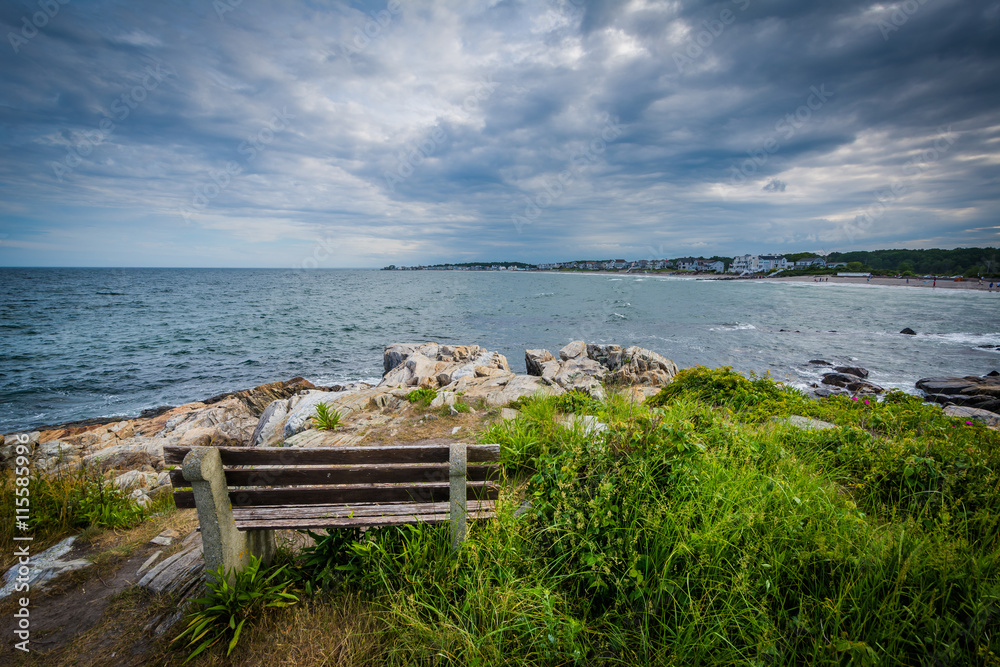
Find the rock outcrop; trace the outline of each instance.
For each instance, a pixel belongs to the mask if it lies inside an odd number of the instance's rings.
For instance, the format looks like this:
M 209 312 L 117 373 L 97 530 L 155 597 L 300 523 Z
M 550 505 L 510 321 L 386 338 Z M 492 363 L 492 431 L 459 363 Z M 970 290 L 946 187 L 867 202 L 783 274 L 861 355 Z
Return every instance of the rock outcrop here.
M 443 345 L 431 342 L 420 344 L 397 343 L 386 347 L 384 351 L 384 374 L 379 386 L 385 385 L 398 387 L 405 386 L 420 388 L 439 388 L 447 386 L 462 378 L 510 374 L 507 359 L 499 353 L 486 350 L 477 345 Z
M 854 394 L 880 394 L 884 392 L 883 388 L 864 379 L 868 377 L 869 373 L 867 369 L 849 366 L 835 366 L 831 372 L 825 373 L 821 382 L 825 385 L 842 388 Z M 822 396 L 830 394 L 820 394 L 817 390 L 816 395 Z
M 587 344 L 582 341 L 573 341 L 560 350 L 558 361 L 548 350 L 527 350 L 526 355 L 526 365 L 529 375 L 539 376 L 548 383 L 569 391 L 581 391 L 598 398 L 603 396 L 602 382 L 620 385 L 636 385 L 658 388 L 670 381 L 677 372 L 677 367 L 673 362 L 650 350 L 635 346 L 624 348 L 618 345 Z
M 938 377 L 924 378 L 916 382 L 916 387 L 925 392 L 925 400 L 945 405 L 952 405 L 980 409 L 1000 414 L 1000 376 L 991 373 L 980 377 L 976 376 L 956 377 Z
M 206 445 L 217 446 L 246 444 L 258 420 L 252 409 L 252 397 L 265 395 L 248 390 L 242 399 L 234 395 L 218 398 L 210 403 L 198 402 L 167 409 L 153 417 L 55 428 L 27 434 L 32 470 L 54 474 L 85 467 L 89 470 L 108 474 L 120 488 L 129 490 L 143 506 L 164 487 L 169 488 L 169 479 L 164 471 L 163 450 L 164 445 Z M 7 438 L 0 450 L 0 469 L 13 465 L 17 444 L 13 438 Z M 267 391 L 275 391 L 274 387 L 285 383 L 272 383 Z

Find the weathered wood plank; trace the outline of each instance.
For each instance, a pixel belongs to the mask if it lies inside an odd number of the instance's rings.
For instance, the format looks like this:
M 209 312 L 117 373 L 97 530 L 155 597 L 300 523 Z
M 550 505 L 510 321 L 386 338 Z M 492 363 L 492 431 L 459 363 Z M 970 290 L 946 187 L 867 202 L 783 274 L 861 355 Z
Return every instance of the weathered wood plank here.
M 314 467 L 310 468 L 293 467 L 281 468 L 225 469 L 227 486 L 273 486 L 390 483 L 410 483 L 443 482 L 448 480 L 448 464 L 404 465 L 377 464 L 369 466 Z M 468 479 L 473 482 L 499 479 L 500 467 L 496 465 L 477 465 L 468 467 Z M 190 486 L 183 476 L 182 469 L 170 470 L 171 482 L 175 488 Z
M 377 527 L 393 525 L 424 523 L 440 523 L 449 521 L 449 515 L 444 513 L 393 516 L 346 518 L 274 519 L 263 519 L 251 521 L 237 521 L 237 528 L 242 531 L 251 530 L 276 529 L 311 529 L 347 527 Z M 493 518 L 494 512 L 478 512 L 468 516 L 468 520 L 477 520 Z
M 348 485 L 321 487 L 295 487 L 247 489 L 235 489 L 230 491 L 230 500 L 234 507 L 289 504 L 294 505 L 350 503 L 417 502 L 443 502 L 449 499 L 449 486 L 447 482 L 435 483 L 376 486 L 368 485 Z M 500 488 L 493 482 L 469 482 L 467 487 L 469 499 L 497 499 Z M 195 508 L 193 491 L 174 491 L 175 504 L 179 508 Z
M 447 463 L 449 456 L 449 445 L 396 445 L 382 447 L 366 446 L 313 448 L 253 447 L 218 447 L 224 466 L 249 465 L 356 465 L 386 463 Z M 469 444 L 468 449 L 468 459 L 471 464 L 499 461 L 499 444 Z M 164 461 L 166 465 L 181 465 L 189 448 L 169 445 L 164 447 Z
M 269 518 L 286 519 L 293 518 L 297 519 L 365 517 L 447 513 L 449 509 L 449 502 L 439 503 L 392 503 L 369 505 L 336 504 L 332 505 L 289 505 L 234 508 L 234 517 L 238 522 Z M 468 512 L 492 511 L 495 506 L 495 501 L 473 501 L 468 504 Z

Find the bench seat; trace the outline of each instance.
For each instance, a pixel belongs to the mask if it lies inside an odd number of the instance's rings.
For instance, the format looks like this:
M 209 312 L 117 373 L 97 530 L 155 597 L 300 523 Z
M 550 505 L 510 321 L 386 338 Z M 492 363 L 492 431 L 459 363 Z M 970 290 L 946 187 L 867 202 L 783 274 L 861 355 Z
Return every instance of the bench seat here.
M 371 527 L 406 524 L 448 522 L 450 518 L 449 502 L 432 503 L 341 504 L 331 505 L 293 505 L 233 507 L 233 516 L 238 530 L 287 529 L 310 529 L 348 527 Z M 468 501 L 467 520 L 493 518 L 495 501 L 482 501 Z

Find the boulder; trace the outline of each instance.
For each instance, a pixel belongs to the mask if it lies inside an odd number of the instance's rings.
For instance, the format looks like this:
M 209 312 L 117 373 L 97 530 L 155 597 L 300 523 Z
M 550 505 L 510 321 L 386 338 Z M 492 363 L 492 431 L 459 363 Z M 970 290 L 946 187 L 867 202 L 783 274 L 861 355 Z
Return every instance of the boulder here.
M 824 360 L 815 359 L 807 362 L 812 365 L 827 366 L 833 366 L 833 364 L 829 362 Z
M 485 401 L 488 405 L 496 407 L 504 406 L 520 398 L 537 394 L 550 395 L 557 395 L 563 393 L 562 389 L 547 384 L 536 376 L 516 375 L 506 380 L 503 385 L 497 387 L 485 395 Z
M 257 386 L 251 389 L 235 392 L 226 393 L 203 401 L 204 405 L 212 405 L 226 399 L 232 398 L 243 404 L 253 416 L 260 416 L 268 406 L 277 400 L 286 399 L 299 392 L 317 389 L 317 387 L 307 380 L 301 377 L 296 377 L 289 380 L 269 383 Z
M 556 359 L 548 350 L 542 349 L 529 349 L 525 351 L 525 357 L 526 371 L 528 375 L 538 376 L 542 376 L 542 364 Z
M 908 327 L 903 329 L 898 333 L 902 334 L 907 335 L 917 335 L 915 331 Z
M 870 382 L 863 380 L 859 380 L 850 383 L 845 386 L 850 391 L 857 394 L 880 394 L 884 392 L 883 388 Z
M 31 555 L 30 561 L 25 565 L 14 564 L 5 575 L 3 585 L 0 589 L 0 600 L 4 600 L 16 590 L 28 590 L 20 587 L 26 583 L 32 592 L 41 591 L 48 582 L 62 574 L 91 566 L 93 562 L 86 559 L 63 559 L 72 551 L 76 536 L 72 536 L 63 540 L 54 546 L 40 553 Z
M 846 366 L 835 366 L 832 371 L 839 373 L 853 375 L 862 379 L 867 378 L 869 374 L 868 370 L 860 367 Z
M 415 387 L 438 388 L 452 385 L 463 378 L 479 376 L 490 376 L 510 372 L 506 358 L 499 353 L 486 350 L 477 345 L 440 345 L 436 343 L 410 344 L 400 343 L 385 347 L 384 360 L 385 373 L 379 386 L 396 387 Z
M 53 440 L 38 446 L 35 450 L 35 467 L 40 470 L 49 470 L 62 465 L 78 463 L 81 459 L 81 456 L 77 447 L 71 444 L 63 442 L 59 440 Z
M 155 444 L 149 443 L 153 447 L 130 444 L 113 446 L 84 457 L 81 463 L 88 468 L 93 467 L 102 471 L 113 470 L 127 470 L 160 468 L 163 464 L 162 446 L 162 440 L 158 447 L 159 453 L 157 457 Z
M 424 386 L 428 384 L 432 381 L 436 385 L 436 377 L 438 373 L 438 368 L 435 361 L 421 354 L 417 353 L 410 356 L 404 363 L 409 375 L 403 383 L 410 386 Z
M 287 400 L 279 400 L 274 401 L 264 410 L 250 439 L 249 446 L 272 446 L 279 438 L 283 430 L 284 421 L 287 416 L 288 404 Z
M 321 402 L 333 406 L 333 397 L 330 392 L 311 391 L 297 401 L 289 413 L 282 432 L 285 439 L 290 437 L 308 428 L 311 419 L 315 413 L 316 406 Z
M 959 394 L 965 389 L 973 387 L 974 383 L 965 378 L 953 377 L 933 377 L 920 379 L 916 383 L 916 387 L 929 394 Z
M 613 371 L 620 368 L 625 354 L 621 346 L 612 344 L 610 345 L 587 344 L 587 356 Z
M 975 408 L 951 405 L 944 407 L 944 414 L 954 417 L 966 420 L 977 420 L 982 422 L 992 429 L 1000 430 L 1000 414 L 991 411 Z
M 1000 414 L 1000 376 L 988 374 L 980 377 L 976 376 L 955 377 L 951 376 L 924 378 L 917 381 L 916 386 L 925 392 L 925 400 L 944 405 L 964 406 L 989 411 Z
M 599 420 L 596 416 L 571 414 L 561 421 L 568 428 L 572 430 L 580 430 L 583 435 L 590 437 L 596 436 L 608 430 L 608 426 Z
M 835 424 L 820 420 L 797 415 L 792 415 L 786 418 L 776 417 L 772 418 L 772 422 L 785 424 L 805 430 L 826 430 L 840 428 Z
M 243 446 L 242 440 L 233 438 L 227 432 L 216 426 L 210 427 L 199 427 L 186 430 L 175 443 L 179 446 L 194 447 L 199 447 L 212 446 L 216 447 L 225 446 Z
M 584 356 L 587 354 L 587 344 L 583 341 L 573 341 L 562 348 L 559 352 L 560 359 L 566 361 Z
M 825 384 L 840 387 L 844 387 L 858 380 L 857 376 L 840 373 L 828 373 L 823 376 L 822 383 Z
M 453 406 L 457 399 L 457 394 L 450 391 L 440 391 L 430 403 L 430 408 L 437 408 L 445 406 Z
M 437 356 L 439 346 L 435 343 L 395 343 L 384 348 L 383 357 L 384 376 L 396 368 L 414 354 L 418 352 L 427 356 Z
M 635 385 L 660 385 L 668 383 L 678 371 L 676 364 L 655 352 L 647 349 L 635 346 L 630 346 L 624 350 L 624 355 L 619 368 L 608 378 L 620 384 Z
M 564 389 L 576 389 L 584 379 L 601 380 L 608 369 L 595 361 L 586 357 L 570 359 L 561 364 L 553 380 Z
M 115 477 L 113 482 L 117 487 L 123 490 L 134 489 L 145 490 L 157 486 L 158 476 L 156 473 L 147 473 L 136 470 L 131 470 Z

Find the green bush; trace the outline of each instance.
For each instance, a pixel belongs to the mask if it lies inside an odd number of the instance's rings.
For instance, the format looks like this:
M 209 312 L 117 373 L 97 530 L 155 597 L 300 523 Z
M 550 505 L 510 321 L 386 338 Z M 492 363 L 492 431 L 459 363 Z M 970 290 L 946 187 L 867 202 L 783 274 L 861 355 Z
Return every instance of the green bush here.
M 362 593 L 371 600 L 385 629 L 384 664 L 825 664 L 997 664 L 1000 651 L 1000 487 L 997 479 L 1000 433 L 950 418 L 910 396 L 892 392 L 881 401 L 840 397 L 818 401 L 764 378 L 745 378 L 729 370 L 689 369 L 646 405 L 612 393 L 600 403 L 575 397 L 534 397 L 518 401 L 519 417 L 490 424 L 479 434 L 479 442 L 499 443 L 507 476 L 494 519 L 469 523 L 469 538 L 457 556 L 451 550 L 447 523 L 321 536 L 303 560 L 303 574 L 320 589 Z M 838 428 L 808 432 L 771 419 L 793 413 L 827 420 Z M 592 414 L 608 428 L 598 433 L 562 424 L 567 412 Z
M 95 470 L 78 468 L 55 474 L 36 474 L 31 477 L 27 487 L 30 502 L 27 525 L 36 540 L 59 536 L 77 529 L 92 527 L 123 529 L 137 525 L 150 514 L 173 504 L 172 496 L 168 494 L 145 509 L 130 496 L 130 491 L 116 486 L 103 474 Z M 0 523 L 0 548 L 6 548 L 13 544 L 16 491 L 15 475 L 13 469 L 0 473 L 0 513 L 13 519 Z
M 424 407 L 429 407 L 432 401 L 436 398 L 437 394 L 436 390 L 429 388 L 419 388 L 408 393 L 407 400 L 411 403 L 417 403 Z
M 189 613 L 187 626 L 174 640 L 175 645 L 182 645 L 190 651 L 185 663 L 219 642 L 228 638 L 226 656 L 230 654 L 237 644 L 245 624 L 249 621 L 258 619 L 266 609 L 286 607 L 298 603 L 298 597 L 286 591 L 292 583 L 287 574 L 276 583 L 271 582 L 285 572 L 286 565 L 269 568 L 263 568 L 260 561 L 251 555 L 251 561 L 245 568 L 229 575 L 233 578 L 232 586 L 228 583 L 226 574 L 221 567 L 216 571 L 209 573 L 208 594 L 193 601 L 199 608 Z

